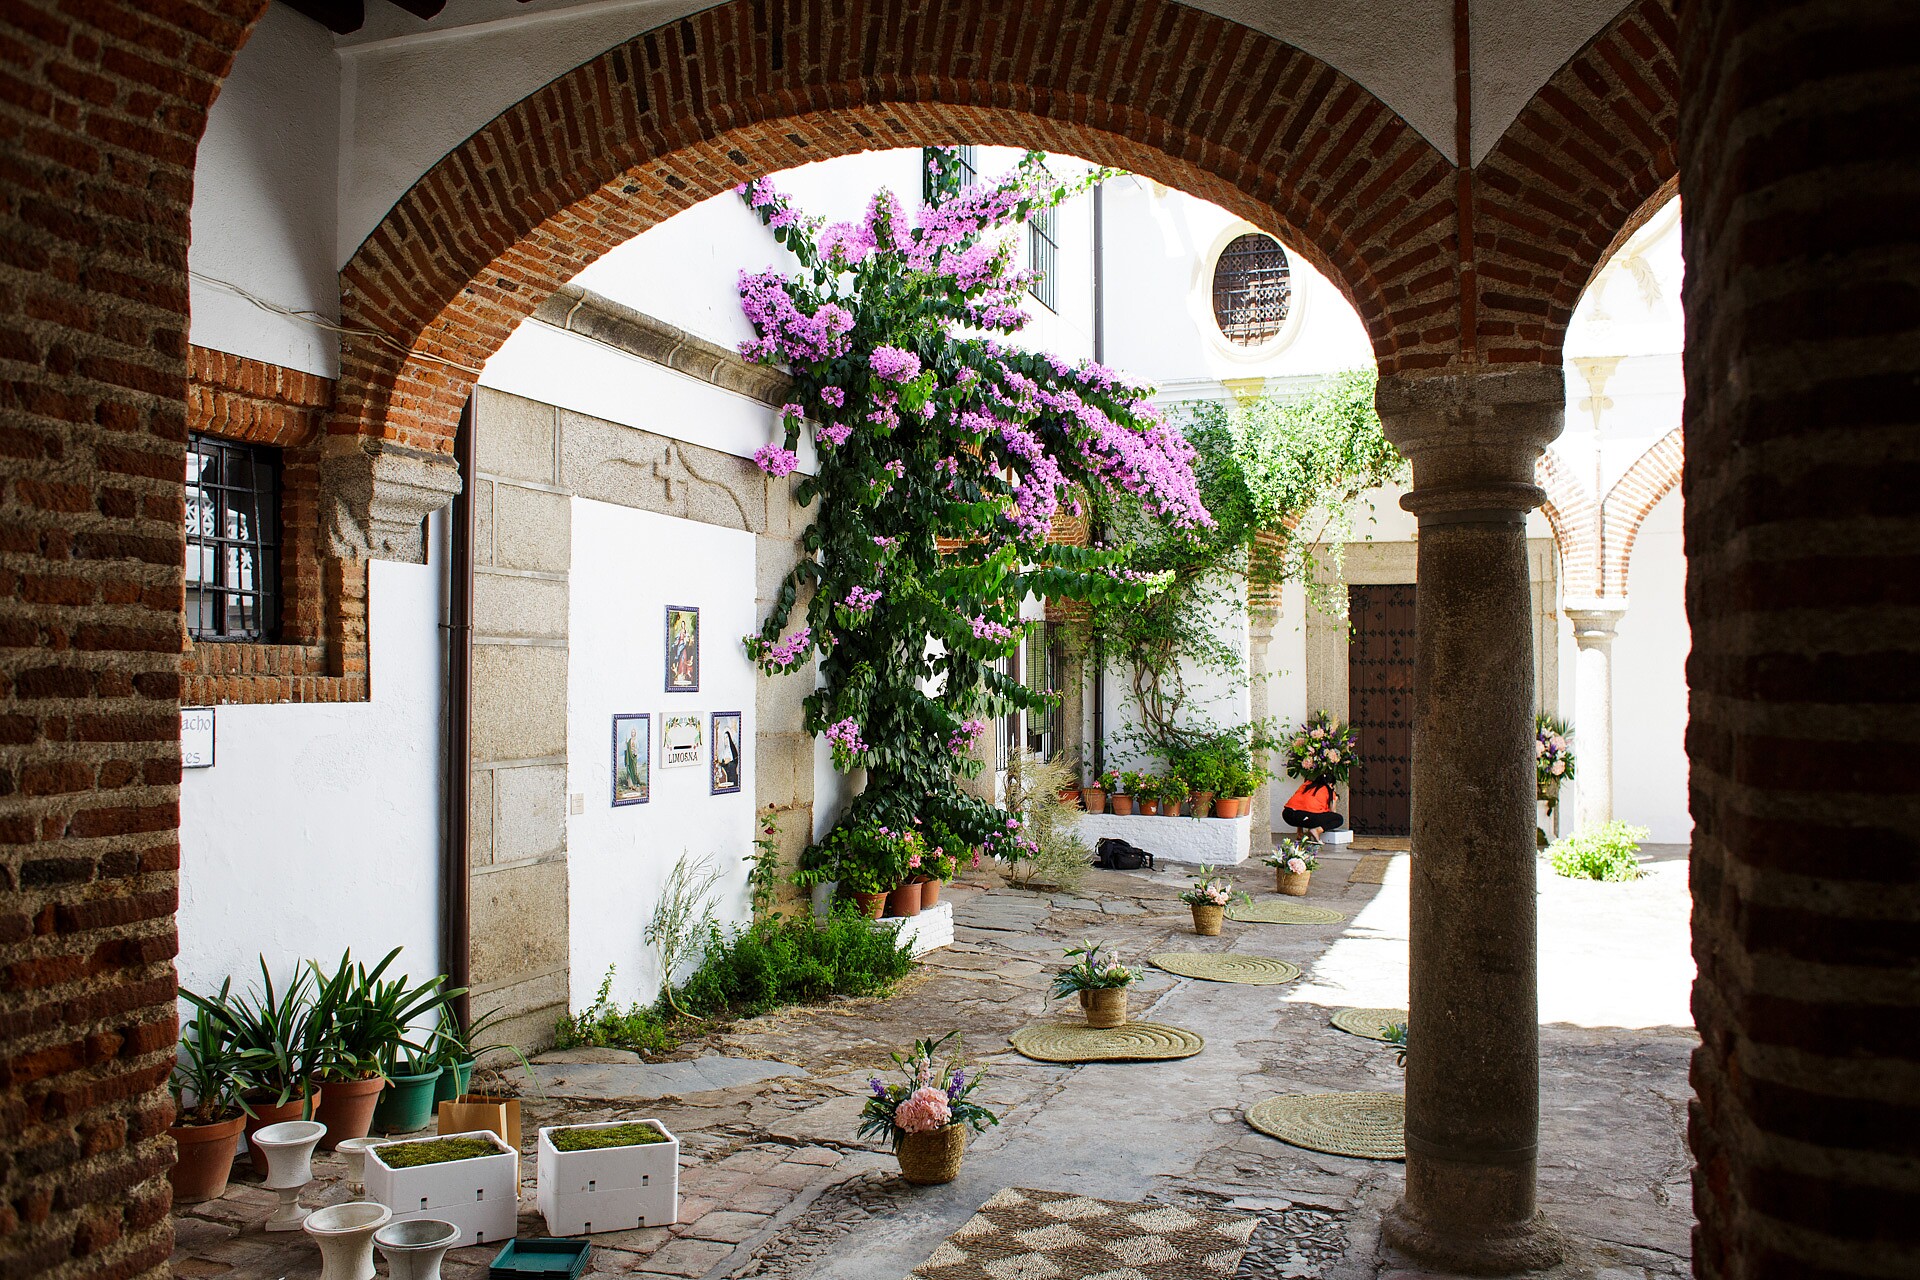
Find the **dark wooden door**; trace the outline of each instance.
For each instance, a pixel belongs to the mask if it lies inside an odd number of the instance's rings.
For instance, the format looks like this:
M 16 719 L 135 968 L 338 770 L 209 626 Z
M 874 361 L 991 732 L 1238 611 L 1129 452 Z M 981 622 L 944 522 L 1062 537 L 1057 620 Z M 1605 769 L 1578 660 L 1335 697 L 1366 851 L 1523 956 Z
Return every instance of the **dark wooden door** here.
M 1415 625 L 1415 587 L 1412 583 L 1348 587 L 1352 630 L 1349 649 L 1349 715 L 1357 740 L 1358 763 L 1350 776 L 1350 826 L 1358 835 L 1403 836 L 1410 835 L 1411 762 Z

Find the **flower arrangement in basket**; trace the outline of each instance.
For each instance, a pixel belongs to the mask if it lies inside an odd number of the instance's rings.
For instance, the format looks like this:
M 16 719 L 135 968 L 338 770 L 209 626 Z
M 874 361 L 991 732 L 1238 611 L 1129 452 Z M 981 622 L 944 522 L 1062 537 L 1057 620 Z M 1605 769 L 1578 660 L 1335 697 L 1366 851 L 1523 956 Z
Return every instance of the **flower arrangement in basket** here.
M 1072 964 L 1055 977 L 1050 992 L 1050 998 L 1059 999 L 1078 994 L 1089 1025 L 1098 1028 L 1111 1028 L 1124 1025 L 1127 1019 L 1126 989 L 1142 976 L 1142 971 L 1120 963 L 1116 954 L 1105 949 L 1105 943 L 1083 942 L 1078 946 L 1065 949 L 1064 955 Z
M 986 1076 L 986 1068 L 970 1069 L 957 1051 L 947 1063 L 936 1061 L 944 1045 L 960 1034 L 952 1031 L 939 1039 L 918 1039 L 907 1053 L 894 1052 L 891 1056 L 905 1081 L 886 1084 L 878 1075 L 869 1079 L 871 1094 L 862 1109 L 857 1135 L 865 1139 L 885 1139 L 893 1146 L 905 1180 L 918 1185 L 945 1183 L 956 1178 L 964 1151 L 966 1128 L 979 1132 L 999 1122 L 996 1115 L 969 1097 Z
M 1274 868 L 1276 873 L 1276 892 L 1292 896 L 1302 896 L 1306 894 L 1311 873 L 1320 867 L 1315 851 L 1320 847 L 1317 841 L 1305 841 L 1289 852 L 1278 850 L 1263 859 L 1264 863 Z
M 1575 757 L 1570 744 L 1572 733 L 1567 722 L 1544 714 L 1536 715 L 1536 773 L 1538 798 L 1547 803 L 1549 815 L 1556 811 L 1561 784 L 1574 778 Z
M 1225 909 L 1235 901 L 1251 901 L 1250 896 L 1243 891 L 1236 890 L 1225 876 L 1215 874 L 1212 868 L 1202 865 L 1200 874 L 1190 889 L 1179 894 L 1180 900 L 1190 906 L 1196 933 L 1205 936 L 1218 936 L 1222 930 Z
M 1284 742 L 1287 773 L 1313 784 L 1337 786 L 1346 782 L 1355 761 L 1355 738 L 1349 726 L 1325 711 L 1317 711 L 1308 716 Z

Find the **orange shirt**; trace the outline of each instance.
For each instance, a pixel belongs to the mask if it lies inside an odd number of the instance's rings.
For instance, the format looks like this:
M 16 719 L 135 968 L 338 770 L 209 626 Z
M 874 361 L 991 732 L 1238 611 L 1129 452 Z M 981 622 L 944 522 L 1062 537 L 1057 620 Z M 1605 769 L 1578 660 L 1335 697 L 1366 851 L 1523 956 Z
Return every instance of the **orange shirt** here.
M 1325 784 L 1303 783 L 1286 802 L 1283 807 L 1309 813 L 1323 813 L 1331 811 L 1335 793 L 1332 787 Z

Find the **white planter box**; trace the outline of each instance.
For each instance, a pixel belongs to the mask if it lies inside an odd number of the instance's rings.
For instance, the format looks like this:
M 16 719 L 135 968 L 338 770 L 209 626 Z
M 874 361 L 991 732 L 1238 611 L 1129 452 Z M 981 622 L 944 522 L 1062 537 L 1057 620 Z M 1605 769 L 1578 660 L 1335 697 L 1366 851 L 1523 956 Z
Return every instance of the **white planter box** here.
M 678 1220 L 679 1141 L 660 1121 L 644 1118 L 637 1121 L 618 1121 L 584 1125 L 546 1127 L 539 1130 L 537 1150 L 537 1203 L 552 1235 L 566 1236 L 671 1225 Z M 563 1129 L 603 1129 L 631 1123 L 649 1124 L 667 1137 L 665 1142 L 573 1152 L 560 1151 L 550 1136 Z
M 889 917 L 874 922 L 875 927 L 895 930 L 900 940 L 910 945 L 912 955 L 917 957 L 932 950 L 952 945 L 954 938 L 954 910 L 952 902 L 944 900 L 912 917 Z
M 1155 855 L 1157 864 L 1172 862 L 1218 866 L 1238 865 L 1248 859 L 1251 849 L 1252 817 L 1246 816 L 1228 819 L 1082 813 L 1077 822 L 1077 832 L 1092 851 L 1102 838 L 1117 837 Z
M 368 1148 L 364 1177 L 368 1197 L 392 1210 L 392 1220 L 437 1219 L 454 1223 L 463 1231 L 458 1246 L 491 1243 L 513 1238 L 516 1234 L 519 1178 L 518 1152 L 489 1130 L 441 1137 L 482 1138 L 495 1148 L 497 1154 L 437 1164 L 397 1169 L 388 1166 L 381 1157 L 382 1148 L 417 1142 L 433 1142 L 437 1138 L 409 1139 Z

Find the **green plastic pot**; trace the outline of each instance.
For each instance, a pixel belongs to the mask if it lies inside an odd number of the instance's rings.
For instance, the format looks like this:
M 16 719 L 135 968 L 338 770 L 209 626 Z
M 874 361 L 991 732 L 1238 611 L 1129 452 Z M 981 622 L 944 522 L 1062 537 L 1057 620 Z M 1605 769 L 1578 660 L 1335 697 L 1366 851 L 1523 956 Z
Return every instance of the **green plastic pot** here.
M 433 1102 L 453 1101 L 467 1092 L 475 1063 L 473 1058 L 442 1067 L 442 1073 L 436 1083 L 433 1094 Z
M 387 1086 L 380 1096 L 374 1118 L 374 1127 L 384 1134 L 411 1133 L 423 1129 L 432 1121 L 435 1109 L 436 1085 L 445 1071 L 442 1067 L 434 1067 L 430 1072 L 412 1075 L 393 1075 L 388 1077 Z

